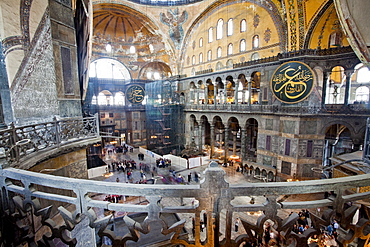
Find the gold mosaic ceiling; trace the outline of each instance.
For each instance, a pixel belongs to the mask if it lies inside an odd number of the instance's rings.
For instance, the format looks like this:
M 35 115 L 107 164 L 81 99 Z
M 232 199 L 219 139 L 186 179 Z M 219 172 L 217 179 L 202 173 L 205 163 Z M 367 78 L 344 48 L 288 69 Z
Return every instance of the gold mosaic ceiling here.
M 142 38 L 148 38 L 149 36 L 153 36 L 146 25 L 143 26 L 144 20 L 140 18 L 141 14 L 133 10 L 121 5 L 115 4 L 97 4 L 93 6 L 94 10 L 94 15 L 93 22 L 94 36 L 98 36 L 108 40 L 126 42 L 133 42 L 137 41 Z

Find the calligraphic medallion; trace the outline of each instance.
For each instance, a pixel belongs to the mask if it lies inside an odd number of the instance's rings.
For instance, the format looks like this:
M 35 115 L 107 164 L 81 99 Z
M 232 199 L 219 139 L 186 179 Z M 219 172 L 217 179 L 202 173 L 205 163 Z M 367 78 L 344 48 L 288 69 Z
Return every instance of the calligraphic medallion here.
M 132 85 L 128 87 L 126 91 L 126 97 L 129 102 L 133 104 L 137 104 L 141 103 L 144 99 L 145 95 L 145 91 L 143 87 L 139 85 Z
M 314 76 L 313 72 L 309 66 L 301 62 L 296 61 L 292 62 L 288 62 L 283 64 L 277 68 L 272 76 L 270 84 L 271 90 L 276 98 L 282 102 L 289 104 L 299 103 L 307 98 L 310 94 L 314 86 Z

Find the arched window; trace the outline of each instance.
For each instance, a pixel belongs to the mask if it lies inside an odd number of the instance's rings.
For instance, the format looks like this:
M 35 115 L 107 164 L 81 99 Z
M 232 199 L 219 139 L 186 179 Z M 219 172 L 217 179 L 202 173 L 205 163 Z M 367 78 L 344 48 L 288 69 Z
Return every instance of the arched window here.
M 111 44 L 108 43 L 105 48 L 108 53 L 110 53 L 112 51 L 112 47 Z
M 259 36 L 258 35 L 254 35 L 252 39 L 252 47 L 254 48 L 258 48 L 259 46 Z
M 231 17 L 228 21 L 227 26 L 227 35 L 229 36 L 233 35 L 233 20 Z
M 207 53 L 207 60 L 210 61 L 212 60 L 212 52 L 210 49 Z
M 117 105 L 125 105 L 125 98 L 123 93 L 121 92 L 117 92 L 115 95 L 114 100 L 114 104 Z
M 149 49 L 152 54 L 154 51 L 154 46 L 151 44 L 149 44 Z
M 203 38 L 200 38 L 199 41 L 199 47 L 203 47 Z
M 228 51 L 228 55 L 232 55 L 233 53 L 233 45 L 231 42 L 228 46 L 228 50 L 226 51 Z
M 91 103 L 92 105 L 96 105 L 97 103 L 97 97 L 94 95 L 93 95 Z
M 241 19 L 240 26 L 240 32 L 246 32 L 247 26 L 246 20 L 244 18 L 242 21 Z
M 242 52 L 246 51 L 246 43 L 245 39 L 242 39 L 240 42 L 240 52 Z
M 213 42 L 213 28 L 211 28 L 213 27 L 209 28 L 208 33 L 208 41 L 209 43 Z
M 112 102 L 112 98 L 113 98 L 111 93 L 109 91 L 103 90 L 105 91 L 100 92 L 97 98 L 97 101 L 98 105 L 110 105 L 114 102 Z
M 369 83 L 370 81 L 370 72 L 368 68 L 369 67 L 364 66 L 358 70 L 357 78 L 357 82 L 360 83 Z
M 218 40 L 223 38 L 223 23 L 224 25 L 223 19 L 219 19 L 217 23 L 216 38 Z
M 361 86 L 356 89 L 356 95 L 355 100 L 360 103 L 363 103 L 368 102 L 369 98 L 369 88 L 365 86 Z
M 136 49 L 135 46 L 130 46 L 130 54 L 135 54 L 136 53 Z
M 222 56 L 222 49 L 223 48 L 219 47 L 217 49 L 217 58 L 221 58 Z
M 106 97 L 104 93 L 100 92 L 97 98 L 97 101 L 98 105 L 107 105 Z
M 195 65 L 196 61 L 195 55 L 193 55 L 192 58 L 192 65 Z
M 259 58 L 259 54 L 256 52 L 251 55 L 251 60 L 253 61 L 254 60 L 258 60 Z
M 128 69 L 121 63 L 119 61 L 112 59 L 104 58 L 93 61 L 91 64 L 90 62 L 89 77 L 105 78 L 110 79 L 123 79 L 127 80 L 131 79 L 131 76 Z
M 203 63 L 203 53 L 200 53 L 199 56 L 199 64 L 202 63 Z

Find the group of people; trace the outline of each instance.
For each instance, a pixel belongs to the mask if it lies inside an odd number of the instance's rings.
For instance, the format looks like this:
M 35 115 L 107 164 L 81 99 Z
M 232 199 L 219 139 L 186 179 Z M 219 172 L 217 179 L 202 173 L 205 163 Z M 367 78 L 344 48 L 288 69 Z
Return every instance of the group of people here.
M 156 159 L 156 167 L 161 168 L 168 168 L 166 167 L 171 166 L 171 161 L 172 160 L 163 158 L 160 158 Z

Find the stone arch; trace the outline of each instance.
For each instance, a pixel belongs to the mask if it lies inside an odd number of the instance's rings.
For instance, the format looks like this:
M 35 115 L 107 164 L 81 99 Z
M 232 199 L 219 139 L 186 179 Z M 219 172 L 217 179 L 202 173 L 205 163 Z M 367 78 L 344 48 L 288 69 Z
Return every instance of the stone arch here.
M 224 102 L 224 95 L 225 85 L 222 80 L 221 77 L 217 77 L 215 81 L 216 83 L 215 82 L 216 90 L 217 90 L 216 93 L 216 103 L 220 104 Z
M 228 120 L 227 126 L 227 130 L 228 130 L 225 148 L 226 152 L 226 156 L 228 157 L 230 161 L 239 162 L 240 162 L 240 158 L 241 154 L 240 152 L 241 148 L 241 130 L 240 126 L 239 121 L 236 117 L 230 117 Z M 231 151 L 231 155 L 230 156 L 228 155 L 229 151 Z
M 209 79 L 206 80 L 207 92 L 207 98 L 208 102 L 206 103 L 210 104 L 214 104 L 215 102 L 215 86 L 212 81 L 213 80 L 209 78 Z
M 94 60 L 90 63 L 89 76 L 90 77 L 106 78 L 113 79 L 123 79 L 126 81 L 128 81 L 132 79 L 132 77 L 129 69 L 120 61 L 118 59 L 109 57 L 109 58 L 102 57 Z
M 100 91 L 98 95 L 97 100 L 98 105 L 109 105 L 113 104 L 113 94 L 108 90 L 103 90 L 101 91 Z
M 357 143 L 355 143 L 353 137 L 355 132 L 351 125 L 348 125 L 348 123 L 343 123 L 336 122 L 326 127 L 325 132 L 325 144 L 323 162 L 324 165 L 330 165 L 331 162 L 329 158 L 339 154 L 348 153 L 353 152 L 359 150 L 360 146 L 363 142 Z M 357 142 L 359 141 L 356 138 L 355 140 Z
M 309 22 L 309 27 L 306 35 L 305 38 L 303 46 L 304 49 L 309 49 L 310 42 L 312 38 L 313 33 L 319 21 L 323 15 L 333 3 L 330 1 L 328 1 L 320 10 L 312 20 L 310 24 Z
M 245 145 L 245 149 L 246 159 L 255 162 L 256 160 L 257 153 L 258 127 L 259 125 L 257 119 L 253 118 L 249 118 L 246 122 L 245 127 L 245 134 L 246 138 Z
M 138 79 L 147 80 L 159 80 L 166 79 L 172 76 L 172 72 L 170 67 L 166 64 L 162 62 L 156 61 L 155 62 L 151 62 L 144 65 L 141 69 L 139 73 Z
M 235 103 L 235 82 L 232 76 L 230 76 L 230 75 L 226 77 L 226 103 Z
M 198 93 L 198 102 L 196 103 L 201 104 L 205 104 L 206 97 L 205 92 L 205 82 L 204 84 L 203 80 L 199 80 L 197 83 Z
M 212 122 L 214 128 L 215 144 L 214 142 L 215 150 L 215 154 L 216 158 L 221 159 L 219 160 L 224 160 L 225 154 L 224 146 L 225 142 L 225 135 L 224 137 L 225 131 L 225 126 L 220 116 L 217 115 L 213 117 Z
M 259 167 L 256 167 L 255 172 L 256 177 L 257 176 L 261 175 L 261 171 Z
M 272 182 L 275 180 L 275 176 L 273 172 L 271 171 L 269 171 L 267 175 L 267 181 Z

